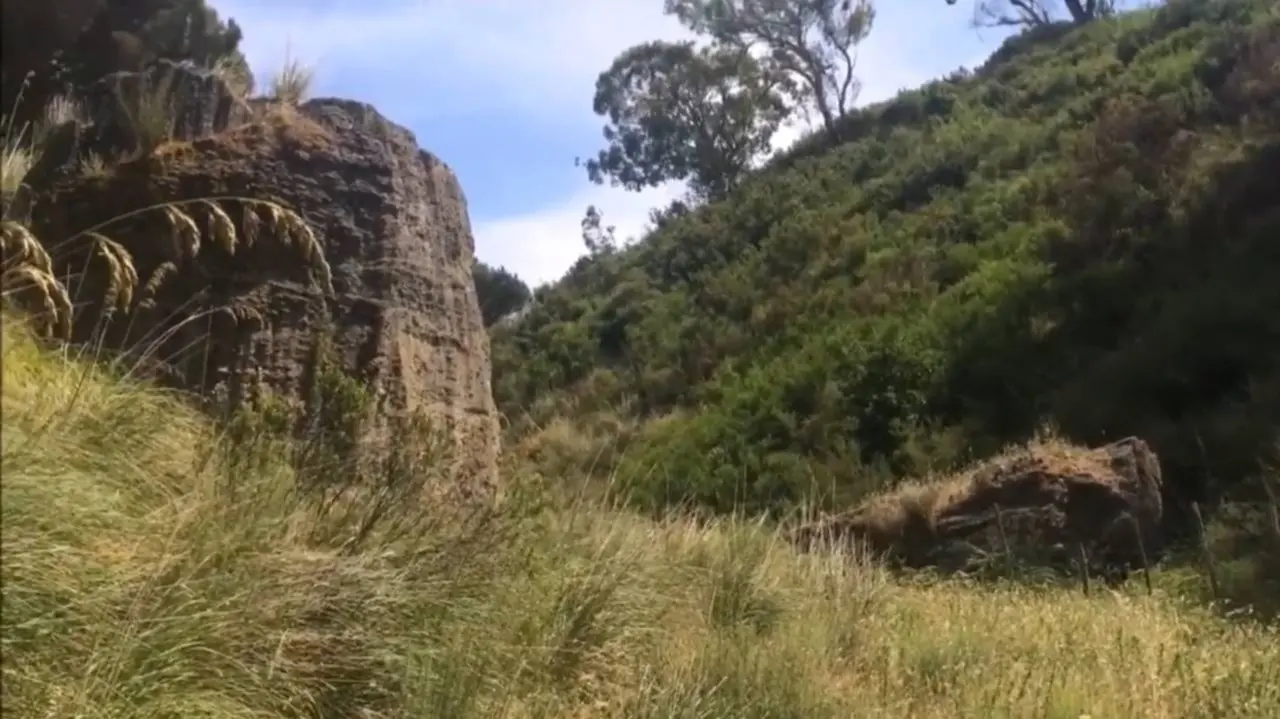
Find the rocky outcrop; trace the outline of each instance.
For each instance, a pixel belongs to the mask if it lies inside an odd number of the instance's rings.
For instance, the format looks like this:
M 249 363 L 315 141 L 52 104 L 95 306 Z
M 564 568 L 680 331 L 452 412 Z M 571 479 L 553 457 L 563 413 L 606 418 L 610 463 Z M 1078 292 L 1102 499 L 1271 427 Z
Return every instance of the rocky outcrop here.
M 1162 481 L 1159 460 L 1143 440 L 1131 437 L 1094 449 L 1077 448 L 1058 442 L 1039 442 L 999 457 L 948 480 L 903 488 L 896 493 L 875 499 L 849 513 L 806 524 L 798 529 L 793 537 L 805 547 L 820 541 L 840 543 L 857 540 L 912 567 L 935 566 L 948 570 L 966 570 L 990 557 L 1014 554 L 1022 562 L 1062 567 L 1075 560 L 1082 548 L 1094 569 L 1106 571 L 1139 567 L 1145 559 L 1152 562 L 1161 549 Z
M 111 162 L 138 156 L 150 150 L 147 134 L 163 132 L 169 142 L 187 142 L 214 135 L 253 121 L 256 114 L 253 104 L 237 95 L 227 83 L 213 71 L 168 60 L 159 60 L 144 72 L 118 72 L 107 75 L 84 90 L 76 99 L 76 105 L 84 116 L 55 127 L 42 143 L 40 158 L 24 178 L 24 184 L 6 217 L 28 218 L 36 195 L 59 181 L 77 177 L 88 160 L 95 159 Z M 153 127 L 157 119 L 163 120 L 164 128 Z
M 471 276 L 474 246 L 464 196 L 454 173 L 437 158 L 419 149 L 412 134 L 361 103 L 329 99 L 237 117 L 208 85 L 189 85 L 209 97 L 188 107 L 190 139 L 167 142 L 157 150 L 96 176 L 65 172 L 68 163 L 108 135 L 79 128 L 67 131 L 72 150 L 50 161 L 64 169 L 49 173 L 30 209 L 31 229 L 50 247 L 91 227 L 128 251 L 140 285 L 127 312 L 112 312 L 92 301 L 77 312 L 74 341 L 100 340 L 131 352 L 136 360 L 154 358 L 173 383 L 208 394 L 224 388 L 234 400 L 263 385 L 291 397 L 305 393 L 321 342 L 330 347 L 342 367 L 365 382 L 390 410 L 422 410 L 448 425 L 458 452 L 455 473 L 470 489 L 493 487 L 498 446 L 498 422 L 490 391 L 489 349 Z M 68 285 L 90 300 L 107 294 L 108 272 L 96 270 L 88 244 L 81 258 L 62 258 L 61 267 L 84 275 Z M 178 208 L 205 236 L 194 254 L 175 248 L 185 222 L 162 207 Z M 303 218 L 309 230 L 289 226 L 289 211 Z M 311 237 L 327 263 L 310 252 Z

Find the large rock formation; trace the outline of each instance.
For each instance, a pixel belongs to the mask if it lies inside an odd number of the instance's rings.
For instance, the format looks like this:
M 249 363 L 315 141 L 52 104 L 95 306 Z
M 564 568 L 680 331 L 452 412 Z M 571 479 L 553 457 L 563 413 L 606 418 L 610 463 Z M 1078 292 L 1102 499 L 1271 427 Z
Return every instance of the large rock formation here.
M 261 384 L 290 396 L 305 394 L 321 341 L 348 371 L 364 380 L 389 408 L 419 409 L 448 423 L 459 451 L 456 469 L 470 486 L 493 486 L 500 431 L 490 389 L 489 350 L 471 274 L 474 246 L 463 193 L 452 170 L 418 147 L 413 135 L 359 102 L 316 99 L 299 108 L 253 108 L 251 115 L 240 111 L 216 85 L 198 77 L 183 82 L 188 96 L 181 114 L 187 135 L 93 177 L 74 168 L 86 152 L 119 152 L 103 145 L 122 134 L 80 125 L 63 129 L 33 176 L 30 228 L 51 249 L 68 237 L 83 251 L 61 257 L 62 270 L 80 272 L 93 247 L 82 232 L 91 226 L 129 251 L 140 282 L 128 312 L 107 313 L 93 300 L 106 294 L 107 275 L 90 261 L 82 277 L 67 284 L 90 302 L 76 314 L 75 341 L 101 339 L 138 357 L 159 357 L 172 382 L 206 393 L 225 387 L 234 400 Z M 194 222 L 204 237 L 195 253 L 182 249 L 184 221 L 162 207 L 168 203 Z M 309 255 L 308 230 L 290 226 L 284 209 L 301 215 L 328 263 Z M 166 273 L 173 275 L 156 289 L 143 286 Z M 98 114 L 95 127 L 114 127 L 113 121 Z M 127 78 L 111 77 L 109 83 L 128 84 Z
M 1054 441 L 1038 442 L 996 458 L 947 480 L 904 487 L 893 493 L 872 500 L 854 511 L 801 526 L 794 535 L 799 544 L 859 541 L 912 567 L 935 566 L 950 570 L 971 569 L 987 558 L 1015 554 L 1020 561 L 1062 567 L 1075 560 L 1082 548 L 1094 570 L 1123 571 L 1154 560 L 1161 549 L 1162 481 L 1159 461 L 1144 441 L 1131 437 L 1094 449 L 1079 448 Z

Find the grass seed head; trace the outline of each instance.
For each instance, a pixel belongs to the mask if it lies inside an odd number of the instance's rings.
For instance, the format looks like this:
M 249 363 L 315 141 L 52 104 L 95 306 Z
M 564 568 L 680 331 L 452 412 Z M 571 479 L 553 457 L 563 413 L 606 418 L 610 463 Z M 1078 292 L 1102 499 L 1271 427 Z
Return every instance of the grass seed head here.
M 71 329 L 72 307 L 64 286 L 52 275 L 29 264 L 11 268 L 0 275 L 0 292 L 5 296 L 27 297 L 34 304 L 39 304 L 43 311 L 41 332 L 46 335 L 69 339 Z
M 331 268 L 324 256 L 323 250 L 313 232 L 301 217 L 290 213 L 292 220 L 290 227 L 293 243 L 305 261 L 310 265 L 313 276 L 324 291 L 328 294 L 333 294 Z
M 242 205 L 241 225 L 242 229 L 241 241 L 246 248 L 252 248 L 256 243 L 260 235 L 262 222 L 259 217 L 257 203 L 247 202 Z
M 241 302 L 222 307 L 219 312 L 227 317 L 238 327 L 243 325 L 262 326 L 265 324 L 265 319 L 260 311 L 251 305 Z
M 146 283 L 141 290 L 141 299 L 139 306 L 149 309 L 155 306 L 155 297 L 167 280 L 177 274 L 178 268 L 174 262 L 166 261 L 156 266 L 151 273 Z
M 200 251 L 201 239 L 198 227 L 191 217 L 175 206 L 169 205 L 164 207 L 164 214 L 168 222 L 175 256 L 170 259 L 177 261 L 193 260 Z
M 206 200 L 199 203 L 202 208 L 206 211 L 208 232 L 218 246 L 231 255 L 235 254 L 237 242 L 237 235 L 234 223 L 224 210 L 215 201 Z
M 264 203 L 269 220 L 273 237 L 279 242 L 295 250 L 310 267 L 312 277 L 328 295 L 333 295 L 331 268 L 324 256 L 323 249 L 308 223 L 297 213 L 274 203 Z
M 119 243 L 99 233 L 94 232 L 85 236 L 93 243 L 93 254 L 102 258 L 108 267 L 107 289 L 102 301 L 106 311 L 117 310 L 125 313 L 130 307 L 139 278 L 130 253 Z
M 16 221 L 4 221 L 0 227 L 0 240 L 2 240 L 3 266 L 7 269 L 22 266 L 30 266 L 42 272 L 52 275 L 52 261 L 44 247 L 28 228 Z

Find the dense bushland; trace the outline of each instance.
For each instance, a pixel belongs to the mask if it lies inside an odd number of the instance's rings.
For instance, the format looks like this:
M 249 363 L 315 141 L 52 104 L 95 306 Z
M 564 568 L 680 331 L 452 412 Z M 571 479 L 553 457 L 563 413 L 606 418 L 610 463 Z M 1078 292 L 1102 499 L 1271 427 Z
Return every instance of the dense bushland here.
M 1173 1 L 1160 7 L 1078 25 L 1042 24 L 1012 38 L 982 65 L 841 117 L 836 133 L 820 132 L 736 185 L 725 199 L 655 215 L 655 229 L 637 243 L 584 258 L 560 283 L 539 290 L 521 322 L 493 330 L 494 390 L 518 437 L 568 423 L 590 438 L 591 472 L 618 475 L 641 506 L 657 507 L 690 500 L 712 509 L 780 510 L 812 495 L 842 504 L 901 477 L 952 468 L 1051 424 L 1072 440 L 1089 443 L 1136 434 L 1152 442 L 1162 458 L 1174 517 L 1191 501 L 1212 504 L 1227 493 L 1248 492 L 1280 424 L 1280 256 L 1275 239 L 1280 233 L 1280 11 L 1268 0 Z

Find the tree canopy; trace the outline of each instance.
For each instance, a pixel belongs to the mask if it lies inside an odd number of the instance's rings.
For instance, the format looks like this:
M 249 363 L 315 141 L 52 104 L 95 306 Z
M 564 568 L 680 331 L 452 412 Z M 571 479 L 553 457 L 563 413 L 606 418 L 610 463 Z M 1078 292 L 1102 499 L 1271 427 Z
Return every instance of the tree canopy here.
M 875 15 L 870 0 L 665 0 L 665 10 L 695 32 L 706 35 L 725 47 L 755 52 L 770 71 L 783 74 L 793 81 L 793 98 L 818 112 L 827 131 L 834 134 L 835 122 L 854 106 L 861 86 L 856 75 L 857 47 L 870 33 Z
M 491 326 L 499 320 L 524 307 L 532 298 L 532 291 L 518 276 L 503 267 L 493 267 L 477 259 L 473 265 L 472 272 L 483 321 L 486 327 Z
M 975 24 L 989 26 L 1041 26 L 1053 23 L 1060 15 L 1053 9 L 1058 0 L 975 0 Z M 1060 0 L 1072 22 L 1081 24 L 1112 15 L 1115 11 L 1115 0 Z M 946 0 L 948 5 L 955 5 L 959 0 Z
M 692 195 L 704 199 L 723 198 L 755 160 L 769 148 L 770 140 L 786 115 L 784 79 L 770 73 L 746 52 L 720 47 L 698 48 L 692 43 L 649 42 L 624 51 L 597 80 L 593 110 L 608 121 L 603 133 L 607 146 L 585 164 L 590 178 L 599 184 L 606 181 L 636 191 L 674 181 L 687 181 Z

